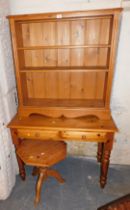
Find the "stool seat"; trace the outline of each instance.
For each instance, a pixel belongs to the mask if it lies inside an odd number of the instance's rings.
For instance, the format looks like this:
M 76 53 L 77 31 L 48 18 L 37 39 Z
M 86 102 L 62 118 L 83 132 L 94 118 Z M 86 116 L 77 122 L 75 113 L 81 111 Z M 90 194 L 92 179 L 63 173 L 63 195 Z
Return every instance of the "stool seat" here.
M 30 139 L 32 140 L 29 140 L 25 139 L 21 141 L 20 145 L 17 150 L 17 154 L 24 163 L 28 165 L 34 166 L 33 170 L 32 175 L 38 175 L 37 184 L 36 182 L 36 187 L 35 204 L 39 203 L 40 199 L 41 189 L 43 181 L 44 181 L 49 177 L 47 176 L 51 176 L 57 179 L 60 183 L 64 183 L 64 180 L 58 172 L 58 171 L 55 170 L 50 168 L 50 167 L 66 158 L 66 143 L 65 143 L 62 141 L 36 140 Z
M 17 153 L 19 156 L 23 161 L 25 163 L 28 165 L 46 167 L 50 167 L 55 164 L 64 159 L 65 159 L 66 155 L 66 144 L 62 141 L 50 141 L 34 140 L 30 139 L 28 140 L 23 140 L 20 145 L 17 151 Z

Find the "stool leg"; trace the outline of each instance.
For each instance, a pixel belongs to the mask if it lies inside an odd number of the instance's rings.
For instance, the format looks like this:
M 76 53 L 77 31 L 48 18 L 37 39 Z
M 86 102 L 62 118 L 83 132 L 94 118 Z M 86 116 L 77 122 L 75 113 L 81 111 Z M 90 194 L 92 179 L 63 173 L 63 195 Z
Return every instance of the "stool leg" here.
M 37 167 L 33 167 L 32 176 L 35 176 L 39 174 L 39 168 Z
M 51 176 L 57 179 L 57 181 L 61 182 L 59 183 L 64 183 L 65 181 L 62 177 L 58 171 L 52 169 L 48 169 L 47 172 L 47 176 Z
M 41 169 L 39 169 L 40 173 L 36 184 L 36 190 L 35 201 L 34 202 L 36 206 L 39 202 L 40 201 L 41 189 L 43 181 L 47 178 L 46 169 L 45 170 Z

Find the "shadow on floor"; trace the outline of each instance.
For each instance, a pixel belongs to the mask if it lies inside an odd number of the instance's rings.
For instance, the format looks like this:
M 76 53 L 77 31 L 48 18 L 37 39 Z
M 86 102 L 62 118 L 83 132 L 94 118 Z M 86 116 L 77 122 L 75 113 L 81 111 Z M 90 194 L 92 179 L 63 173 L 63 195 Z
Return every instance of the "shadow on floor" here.
M 22 181 L 18 175 L 17 179 L 16 184 L 9 198 L 4 201 L 0 201 L 0 210 L 62 210 L 96 210 L 100 206 L 108 202 L 126 194 L 130 192 L 130 166 L 120 166 L 114 165 L 110 166 L 108 178 L 108 182 L 104 190 L 102 190 L 99 185 L 99 174 L 100 170 L 99 165 L 93 160 L 89 160 L 81 158 L 67 158 L 67 159 L 54 167 L 60 172 L 65 179 L 66 183 L 62 185 L 57 182 L 52 178 L 49 178 L 44 184 L 42 189 L 41 200 L 40 204 L 35 208 L 33 203 L 35 194 L 35 188 L 36 176 L 35 178 L 31 176 L 31 172 L 32 168 L 26 167 L 27 177 L 25 182 Z

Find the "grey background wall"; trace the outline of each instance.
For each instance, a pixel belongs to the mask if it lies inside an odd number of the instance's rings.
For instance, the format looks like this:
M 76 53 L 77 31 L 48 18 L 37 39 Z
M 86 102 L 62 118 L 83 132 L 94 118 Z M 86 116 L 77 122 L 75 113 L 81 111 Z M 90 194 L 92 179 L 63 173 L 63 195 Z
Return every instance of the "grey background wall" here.
M 17 172 L 17 166 L 15 157 L 14 148 L 12 144 L 10 133 L 6 126 L 16 112 L 15 97 L 14 97 L 16 93 L 15 86 L 15 80 L 13 68 L 13 62 L 11 50 L 11 43 L 10 39 L 8 22 L 6 18 L 6 16 L 10 13 L 9 6 L 9 1 L 7 0 L 0 0 L 0 199 L 6 199 L 9 195 L 15 183 L 15 176 Z
M 113 88 L 111 102 L 111 108 L 113 117 L 119 130 L 119 131 L 115 136 L 115 140 L 114 147 L 111 160 L 112 163 L 121 164 L 130 164 L 130 104 L 130 72 L 129 68 L 130 64 L 130 41 L 129 37 L 130 31 L 130 26 L 129 22 L 130 18 L 130 9 L 128 8 L 123 11 L 120 31 L 119 42 L 117 56 L 115 71 L 115 75 L 113 84 Z M 40 1 L 32 0 L 28 0 L 30 1 L 24 0 L 20 1 L 16 0 L 10 0 L 11 14 L 31 13 L 35 13 L 57 11 L 78 10 L 106 8 L 110 8 L 124 6 L 123 2 L 119 0 L 89 0 L 91 1 L 83 0 L 59 0 L 61 1 L 55 0 L 38 0 Z M 97 148 L 95 144 L 85 143 L 80 143 L 72 142 L 68 144 L 68 153 L 72 155 L 77 155 L 95 157 Z

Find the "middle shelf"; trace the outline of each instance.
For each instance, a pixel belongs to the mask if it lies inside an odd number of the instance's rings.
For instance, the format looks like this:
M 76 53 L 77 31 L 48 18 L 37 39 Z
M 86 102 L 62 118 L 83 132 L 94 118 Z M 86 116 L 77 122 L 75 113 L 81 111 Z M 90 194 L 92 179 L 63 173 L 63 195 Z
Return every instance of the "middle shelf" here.
M 54 72 L 50 71 L 46 72 L 31 72 L 27 71 L 29 72 L 21 72 L 20 74 L 20 78 L 21 86 L 24 88 L 22 89 L 23 95 L 23 100 L 25 105 L 34 104 L 38 105 L 39 103 L 44 102 L 41 104 L 44 104 L 45 100 L 55 99 L 55 100 L 59 99 L 61 103 L 63 99 L 67 100 L 77 100 L 77 103 L 80 103 L 82 100 L 82 106 L 88 102 L 89 99 L 92 103 L 93 100 L 95 105 L 95 100 L 98 101 L 104 101 L 106 94 L 106 88 L 108 81 L 108 73 L 103 71 L 95 72 L 72 72 L 64 71 Z M 93 104 L 93 102 L 91 106 L 95 106 Z M 97 105 L 100 106 L 100 103 Z M 102 102 L 101 105 L 102 107 Z
M 90 44 L 88 45 L 54 45 L 38 46 L 30 46 L 18 47 L 18 50 L 32 50 L 47 49 L 66 49 L 81 48 L 109 48 L 112 46 L 109 44 Z
M 107 69 L 109 68 L 110 56 L 110 48 L 106 48 L 100 47 L 102 48 L 93 47 L 95 48 L 82 48 L 62 49 L 43 49 L 31 50 L 33 49 L 19 50 L 18 53 L 18 57 L 19 61 L 20 69 L 26 69 L 31 68 L 29 69 L 38 68 L 57 68 L 66 69 L 64 68 L 72 69 L 76 68 L 87 69 Z
M 110 70 L 106 68 L 94 68 L 78 67 L 47 67 L 49 68 L 45 67 L 40 67 L 42 68 L 38 67 L 40 68 L 34 67 L 30 67 L 32 68 L 28 68 L 20 69 L 21 74 L 23 72 L 40 72 L 38 73 L 43 72 L 53 72 L 51 73 L 56 72 L 61 72 L 59 73 L 66 72 L 91 72 L 89 73 L 94 72 L 107 72 Z

